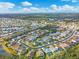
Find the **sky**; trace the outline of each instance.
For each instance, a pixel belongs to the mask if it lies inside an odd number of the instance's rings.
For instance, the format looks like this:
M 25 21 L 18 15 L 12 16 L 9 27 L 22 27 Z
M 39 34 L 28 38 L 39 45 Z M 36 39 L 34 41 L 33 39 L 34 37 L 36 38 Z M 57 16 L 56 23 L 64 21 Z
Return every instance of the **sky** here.
M 79 13 L 79 0 L 0 0 L 0 14 L 5 13 Z

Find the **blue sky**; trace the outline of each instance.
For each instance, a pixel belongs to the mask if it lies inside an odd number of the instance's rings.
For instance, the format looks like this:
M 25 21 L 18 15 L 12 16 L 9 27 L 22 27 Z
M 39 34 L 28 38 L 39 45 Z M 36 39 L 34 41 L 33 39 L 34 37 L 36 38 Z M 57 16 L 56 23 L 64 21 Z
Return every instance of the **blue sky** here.
M 79 11 L 79 0 L 0 0 L 0 13 L 74 13 L 72 12 L 77 13 L 79 13 L 78 9 Z

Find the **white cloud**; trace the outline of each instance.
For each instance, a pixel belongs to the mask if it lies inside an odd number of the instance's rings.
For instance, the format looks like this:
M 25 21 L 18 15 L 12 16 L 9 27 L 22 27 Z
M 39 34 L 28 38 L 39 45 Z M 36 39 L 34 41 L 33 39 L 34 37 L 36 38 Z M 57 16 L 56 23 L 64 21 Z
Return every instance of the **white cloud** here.
M 30 12 L 31 10 L 28 8 L 23 8 L 22 11 L 26 12 Z
M 36 7 L 30 7 L 30 10 L 35 11 L 39 11 L 40 9 Z
M 79 11 L 79 6 L 73 6 L 67 5 L 59 6 L 55 5 L 51 5 L 51 7 L 52 11 L 57 12 L 79 12 L 78 9 Z
M 73 6 L 65 5 L 63 6 L 59 6 L 59 9 L 65 11 L 73 11 L 75 7 Z
M 11 10 L 9 9 L 5 10 L 1 10 L 0 8 L 0 13 L 58 13 L 56 12 L 60 13 L 58 12 L 64 13 L 62 12 L 67 13 L 74 13 L 72 12 L 76 13 L 74 12 L 79 13 L 79 6 L 75 6 L 65 5 L 61 6 L 53 5 L 52 5 L 48 8 L 43 8 L 39 7 L 41 8 L 35 7 L 31 7 L 21 8 L 17 10 Z
M 39 8 L 35 7 L 31 7 L 29 8 L 23 8 L 23 11 L 27 13 L 46 13 L 51 12 L 50 8 Z
M 72 3 L 76 2 L 79 2 L 79 0 L 62 0 L 60 1 L 69 2 L 74 2 Z
M 13 9 L 15 6 L 15 4 L 10 2 L 0 2 L 0 13 L 12 13 L 15 12 L 10 10 Z
M 39 8 L 35 7 L 32 7 L 28 8 L 23 8 L 24 11 L 30 12 L 34 12 L 35 11 L 36 12 L 40 10 Z
M 53 11 L 57 11 L 58 10 L 58 6 L 53 4 L 53 5 L 50 6 Z
M 0 2 L 0 8 L 6 9 L 11 8 L 12 8 L 16 5 L 15 4 L 8 2 Z
M 73 13 L 74 12 L 75 13 L 75 12 L 78 12 L 79 13 L 79 6 L 70 6 L 70 5 L 63 5 L 63 6 L 59 6 L 54 4 L 48 7 L 47 9 L 46 7 L 33 7 L 33 6 L 30 6 L 30 7 L 24 7 L 24 8 L 20 6 L 17 6 L 17 9 L 14 9 L 13 7 L 15 7 L 15 4 L 8 2 L 3 3 L 3 2 L 0 2 L 0 13 L 57 13 L 57 12 L 65 12 L 68 13 L 69 12 Z M 11 8 L 12 8 L 12 9 Z
M 23 4 L 21 5 L 26 6 L 32 6 L 32 3 L 31 3 L 27 1 L 21 3 Z
M 72 2 L 79 2 L 79 0 L 72 0 Z
M 60 0 L 62 1 L 66 1 L 67 2 L 72 0 Z

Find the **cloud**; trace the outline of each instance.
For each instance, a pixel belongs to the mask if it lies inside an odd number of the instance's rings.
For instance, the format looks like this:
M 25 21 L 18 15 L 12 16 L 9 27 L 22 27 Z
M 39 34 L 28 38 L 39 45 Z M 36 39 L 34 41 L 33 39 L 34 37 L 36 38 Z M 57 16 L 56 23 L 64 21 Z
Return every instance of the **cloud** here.
M 79 6 L 75 6 L 65 5 L 62 6 L 52 5 L 48 8 L 47 8 L 43 7 L 45 8 L 41 7 L 43 8 L 39 7 L 41 8 L 35 7 L 28 7 L 20 8 L 17 10 L 11 10 L 9 9 L 5 10 L 1 10 L 0 8 L 0 13 L 74 13 L 72 12 L 77 13 L 79 13 Z
M 43 8 L 39 7 L 41 8 L 35 7 L 31 7 L 29 8 L 23 8 L 23 11 L 27 13 L 47 13 L 51 12 L 50 8 Z
M 0 8 L 6 9 L 11 8 L 12 8 L 16 5 L 15 4 L 8 2 L 0 2 Z
M 28 8 L 23 8 L 24 11 L 29 12 L 35 12 L 40 11 L 40 8 L 35 7 L 32 7 Z
M 75 12 L 79 12 L 78 9 L 79 11 L 79 6 L 75 6 L 65 5 L 62 6 L 52 5 L 50 6 L 52 10 L 52 11 L 57 12 L 66 12 L 64 13 L 69 12 L 73 12 L 71 13 Z
M 31 3 L 27 1 L 21 3 L 23 4 L 21 5 L 26 6 L 32 6 L 32 3 Z
M 73 0 L 60 0 L 63 1 L 68 2 Z
M 58 10 L 58 6 L 54 4 L 50 6 L 53 11 L 57 11 Z
M 22 11 L 26 12 L 30 12 L 31 10 L 28 8 L 23 8 Z
M 72 3 L 76 2 L 79 2 L 79 0 L 62 0 L 60 1 L 69 2 L 74 2 Z
M 0 2 L 0 13 L 13 13 L 15 11 L 11 11 L 12 8 L 13 10 L 16 5 L 14 3 L 8 2 Z
M 59 6 L 59 10 L 66 11 L 73 11 L 75 7 L 73 6 L 65 5 L 63 6 Z
M 36 7 L 30 7 L 30 10 L 35 11 L 39 11 L 40 9 Z
M 79 2 L 79 0 L 72 0 L 72 2 Z
M 79 6 L 75 6 L 67 5 L 68 4 L 61 6 L 60 6 L 53 4 L 47 7 L 38 7 L 30 6 L 33 4 L 26 5 L 30 7 L 24 7 L 18 6 L 13 3 L 7 2 L 0 2 L 0 13 L 61 13 L 59 12 L 64 13 L 62 12 L 67 13 L 74 13 L 72 12 L 76 13 L 74 12 L 79 13 Z M 17 10 L 16 8 L 17 6 Z M 14 9 L 14 7 L 15 7 L 15 8 Z

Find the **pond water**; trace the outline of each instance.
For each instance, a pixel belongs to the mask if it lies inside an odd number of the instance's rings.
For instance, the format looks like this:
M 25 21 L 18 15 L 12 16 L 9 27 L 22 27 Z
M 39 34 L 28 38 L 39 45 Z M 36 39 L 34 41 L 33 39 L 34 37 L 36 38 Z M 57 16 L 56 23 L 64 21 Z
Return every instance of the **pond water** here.
M 0 55 L 5 54 L 7 54 L 0 45 Z

